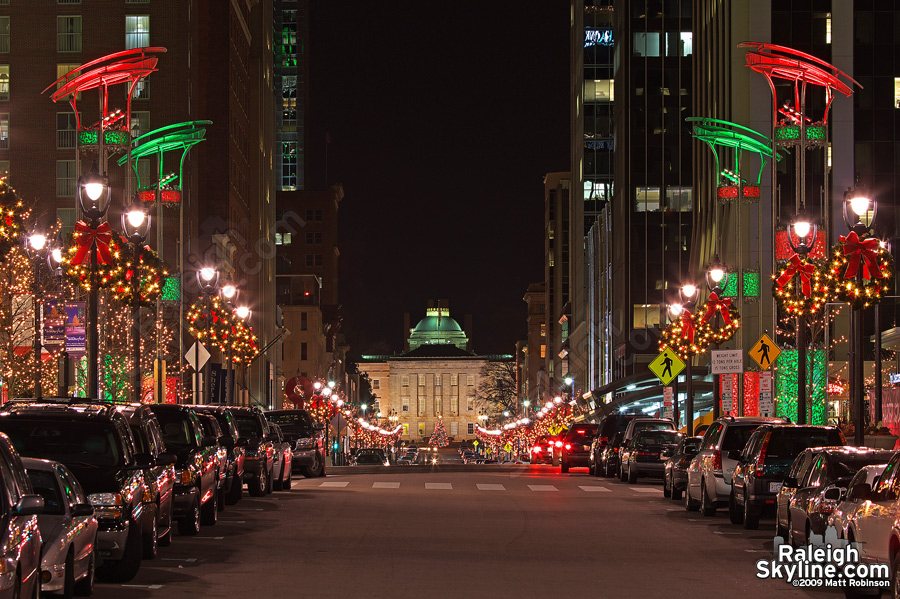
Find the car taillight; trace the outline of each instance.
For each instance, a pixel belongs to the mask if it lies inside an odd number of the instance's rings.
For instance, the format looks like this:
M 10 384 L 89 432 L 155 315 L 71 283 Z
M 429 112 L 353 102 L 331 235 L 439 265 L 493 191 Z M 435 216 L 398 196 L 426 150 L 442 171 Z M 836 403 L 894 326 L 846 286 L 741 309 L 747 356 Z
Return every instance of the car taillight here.
M 533 453 L 540 453 L 541 449 L 539 446 L 534 446 L 532 450 Z
M 833 500 L 823 499 L 820 503 L 818 511 L 824 514 L 829 514 L 833 512 L 836 508 L 839 502 L 838 500 Z
M 610 442 L 609 441 L 608 437 L 604 436 L 599 438 L 599 443 L 601 444 Z
M 653 456 L 658 455 L 659 452 L 655 452 L 642 450 L 637 450 L 636 452 L 635 450 L 635 455 L 640 456 Z
M 562 447 L 562 442 L 560 441 L 556 441 L 555 445 L 557 446 L 555 447 Z
M 713 470 L 722 470 L 722 452 L 717 449 L 713 453 Z
M 571 450 L 571 444 L 568 443 L 564 445 L 566 450 Z
M 765 460 L 767 449 L 767 447 L 771 437 L 771 430 L 766 435 L 762 444 L 760 452 L 756 462 L 756 476 L 760 477 L 764 476 L 765 472 Z
M 617 454 L 619 452 L 619 448 L 618 447 L 614 447 L 612 452 Z

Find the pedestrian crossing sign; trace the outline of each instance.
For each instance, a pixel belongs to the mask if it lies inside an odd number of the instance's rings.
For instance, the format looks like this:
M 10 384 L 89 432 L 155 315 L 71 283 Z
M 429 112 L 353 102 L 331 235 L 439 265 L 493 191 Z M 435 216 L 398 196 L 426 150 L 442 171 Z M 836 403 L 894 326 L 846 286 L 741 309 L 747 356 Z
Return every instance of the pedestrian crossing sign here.
M 757 343 L 753 346 L 749 352 L 750 356 L 758 363 L 763 370 L 768 370 L 777 359 L 781 352 L 780 348 L 775 344 L 767 334 L 763 334 Z
M 679 357 L 671 348 L 666 348 L 648 365 L 651 372 L 659 378 L 663 385 L 668 385 L 684 368 L 686 364 Z
M 511 444 L 508 441 L 505 446 L 504 444 L 504 449 L 507 453 L 511 452 L 512 448 Z

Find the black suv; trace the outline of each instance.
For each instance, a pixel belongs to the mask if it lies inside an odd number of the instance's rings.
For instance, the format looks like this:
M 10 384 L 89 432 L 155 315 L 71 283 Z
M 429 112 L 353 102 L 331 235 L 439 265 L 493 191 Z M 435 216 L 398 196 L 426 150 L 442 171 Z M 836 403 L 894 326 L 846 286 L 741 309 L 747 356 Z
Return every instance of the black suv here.
M 245 457 L 243 480 L 248 484 L 248 489 L 251 495 L 258 497 L 272 492 L 272 477 L 274 469 L 274 444 L 268 433 L 268 424 L 262 411 L 255 407 L 235 407 L 230 407 L 241 439 L 247 441 Z
M 218 439 L 204 436 L 197 414 L 188 405 L 164 404 L 155 404 L 151 407 L 161 426 L 166 447 L 177 456 L 176 469 L 174 513 L 178 521 L 179 533 L 183 535 L 197 535 L 201 525 L 213 525 L 217 522 L 218 500 L 217 487 Z
M 562 444 L 560 456 L 560 465 L 561 473 L 567 473 L 571 467 L 584 467 L 589 468 L 589 460 L 592 440 L 594 439 L 599 426 L 595 424 L 575 423 L 570 428 L 562 440 Z
M 731 500 L 734 504 L 735 512 L 743 512 L 743 524 L 746 529 L 758 529 L 760 515 L 764 512 L 774 511 L 776 498 L 790 467 L 798 455 L 806 449 L 812 447 L 845 446 L 845 440 L 839 428 L 828 426 L 765 424 L 758 427 L 750 437 L 743 449 L 729 452 L 728 457 L 737 461 L 732 478 Z
M 61 398 L 57 400 L 24 401 L 18 400 L 5 404 L 0 412 L 0 430 L 8 435 L 14 446 L 22 456 L 60 461 L 71 470 L 82 485 L 95 512 L 99 527 L 97 537 L 98 552 L 104 563 L 96 571 L 99 577 L 116 582 L 128 582 L 138 573 L 142 557 L 142 532 L 154 525 L 147 520 L 156 516 L 144 502 L 145 495 L 149 496 L 143 473 L 154 461 L 150 455 L 137 452 L 129 425 L 125 417 L 113 405 L 76 398 Z
M 171 542 L 173 525 L 175 472 L 176 455 L 167 452 L 159 422 L 149 406 L 138 404 L 131 404 L 117 408 L 128 420 L 135 443 L 137 452 L 150 455 L 152 461 L 144 471 L 144 478 L 150 497 L 147 507 L 154 513 L 155 517 L 146 519 L 148 525 L 143 532 L 144 547 L 143 554 L 144 559 L 152 559 L 156 557 L 159 546 L 168 546 Z
M 274 410 L 265 412 L 266 418 L 279 426 L 285 439 L 291 444 L 292 454 L 292 471 L 301 473 L 306 477 L 318 477 L 325 476 L 325 450 L 323 434 L 324 425 L 315 422 L 306 410 L 298 409 Z
M 222 434 L 221 442 L 227 451 L 227 477 L 225 483 L 225 504 L 230 505 L 238 503 L 242 497 L 244 472 L 246 439 L 241 439 L 230 407 L 214 405 L 193 405 L 192 408 L 199 413 L 211 414 L 218 421 Z
M 593 441 L 591 447 L 589 469 L 595 476 L 612 477 L 618 470 L 618 460 L 625 431 L 629 423 L 638 416 L 634 414 L 622 414 L 617 412 L 606 416 L 599 423 L 597 435 Z

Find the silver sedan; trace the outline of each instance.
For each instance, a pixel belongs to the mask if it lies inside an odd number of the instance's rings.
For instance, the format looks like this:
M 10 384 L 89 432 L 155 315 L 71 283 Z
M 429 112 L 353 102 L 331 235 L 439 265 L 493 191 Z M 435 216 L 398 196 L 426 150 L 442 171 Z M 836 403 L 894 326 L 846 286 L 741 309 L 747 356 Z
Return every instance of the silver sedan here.
M 92 594 L 96 561 L 96 541 L 98 525 L 94 512 L 83 489 L 74 476 L 64 465 L 53 461 L 28 458 L 23 458 L 23 462 L 35 493 L 44 498 L 44 511 L 38 515 L 38 524 L 44 543 L 41 569 L 42 591 L 62 593 L 66 598 L 76 594 L 84 596 Z

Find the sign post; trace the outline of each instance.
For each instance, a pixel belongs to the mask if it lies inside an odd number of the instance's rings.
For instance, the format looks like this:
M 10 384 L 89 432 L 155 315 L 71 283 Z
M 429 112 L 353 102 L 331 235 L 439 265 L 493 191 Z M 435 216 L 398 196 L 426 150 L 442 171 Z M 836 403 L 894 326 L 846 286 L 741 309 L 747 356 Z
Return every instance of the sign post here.
M 761 415 L 766 416 L 774 414 L 774 406 L 772 388 L 772 374 L 770 371 L 760 372 L 759 381 L 759 410 Z
M 663 406 L 662 417 L 668 419 L 674 419 L 674 389 L 671 387 L 664 387 L 663 392 Z

